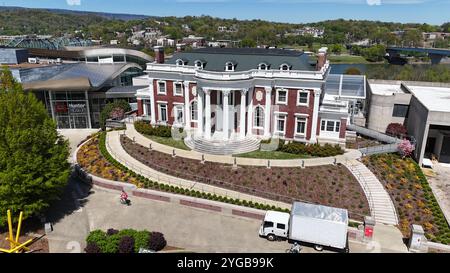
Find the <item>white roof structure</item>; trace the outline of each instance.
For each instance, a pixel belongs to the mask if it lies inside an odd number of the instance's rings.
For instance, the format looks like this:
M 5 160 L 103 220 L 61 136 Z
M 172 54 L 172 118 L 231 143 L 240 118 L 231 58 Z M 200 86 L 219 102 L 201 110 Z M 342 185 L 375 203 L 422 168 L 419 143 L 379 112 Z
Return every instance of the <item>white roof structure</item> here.
M 371 83 L 370 86 L 370 88 L 373 94 L 380 95 L 387 95 L 385 96 L 392 95 L 398 93 L 405 93 L 401 88 L 400 84 L 379 84 Z
M 320 205 L 311 204 L 300 202 L 294 202 L 292 206 L 291 212 L 292 214 L 304 217 L 313 218 L 332 221 L 335 222 L 339 222 L 347 224 L 348 222 L 348 211 L 345 209 L 331 207 Z
M 408 86 L 409 90 L 413 93 L 416 98 L 430 111 L 443 112 L 450 112 L 450 87 L 437 87 L 415 86 Z
M 277 223 L 287 223 L 289 220 L 290 216 L 288 213 L 276 211 L 267 211 L 264 219 L 265 221 L 269 221 Z

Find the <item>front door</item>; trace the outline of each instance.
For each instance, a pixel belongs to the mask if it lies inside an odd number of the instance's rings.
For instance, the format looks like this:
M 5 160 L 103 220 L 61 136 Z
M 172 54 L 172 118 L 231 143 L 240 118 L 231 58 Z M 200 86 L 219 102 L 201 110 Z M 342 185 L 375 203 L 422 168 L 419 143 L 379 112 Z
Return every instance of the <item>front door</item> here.
M 440 154 L 439 158 L 440 160 L 438 161 L 446 163 L 450 163 L 450 138 L 449 136 L 445 136 L 447 137 L 444 137 Z

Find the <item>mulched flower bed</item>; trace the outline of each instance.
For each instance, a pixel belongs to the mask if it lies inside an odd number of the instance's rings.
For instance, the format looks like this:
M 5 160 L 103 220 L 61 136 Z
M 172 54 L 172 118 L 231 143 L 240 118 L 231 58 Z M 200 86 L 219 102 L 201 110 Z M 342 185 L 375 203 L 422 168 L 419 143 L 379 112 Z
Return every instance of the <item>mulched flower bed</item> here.
M 139 187 L 143 187 L 142 183 L 128 173 L 119 169 L 114 166 L 104 158 L 100 151 L 99 146 L 99 136 L 93 138 L 87 143 L 80 148 L 77 154 L 77 161 L 80 166 L 85 170 L 90 173 L 103 178 L 115 181 L 120 181 L 124 182 L 131 183 Z
M 352 174 L 341 164 L 310 167 L 303 169 L 299 167 L 295 168 L 291 167 L 281 168 L 273 167 L 269 170 L 265 167 L 241 166 L 235 169 L 230 165 L 208 162 L 202 164 L 197 160 L 176 157 L 149 149 L 133 142 L 125 136 L 121 136 L 121 142 L 124 149 L 132 156 L 153 169 L 182 178 L 209 184 L 274 200 L 290 203 L 295 200 L 309 202 L 348 209 L 351 219 L 362 220 L 364 215 L 369 215 L 369 208 L 367 200 L 361 187 Z
M 398 154 L 380 154 L 363 158 L 363 163 L 373 172 L 382 183 L 392 198 L 400 219 L 400 229 L 405 237 L 410 237 L 410 224 L 418 224 L 423 226 L 427 237 L 433 241 L 446 244 L 450 244 L 450 229 L 421 169 L 411 158 L 402 159 Z

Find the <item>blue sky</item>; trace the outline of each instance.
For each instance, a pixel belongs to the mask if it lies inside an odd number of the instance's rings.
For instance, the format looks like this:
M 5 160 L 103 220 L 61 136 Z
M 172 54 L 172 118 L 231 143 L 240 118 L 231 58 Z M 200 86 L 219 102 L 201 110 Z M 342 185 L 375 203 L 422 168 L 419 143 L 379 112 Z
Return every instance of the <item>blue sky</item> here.
M 439 24 L 450 21 L 450 0 L 0 0 L 0 5 L 9 6 L 17 6 L 43 8 L 59 8 L 79 10 L 152 15 L 161 16 L 210 15 L 216 17 L 246 19 L 260 19 L 272 21 L 296 23 L 313 22 L 336 18 L 377 20 L 393 22 L 404 22 Z

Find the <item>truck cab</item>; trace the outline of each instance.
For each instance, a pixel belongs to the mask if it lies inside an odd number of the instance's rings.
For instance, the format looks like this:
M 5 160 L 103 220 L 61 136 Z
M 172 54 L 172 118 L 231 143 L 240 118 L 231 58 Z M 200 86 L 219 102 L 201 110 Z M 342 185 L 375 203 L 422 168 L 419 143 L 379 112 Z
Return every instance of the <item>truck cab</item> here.
M 288 230 L 289 224 L 290 214 L 282 212 L 274 211 L 267 211 L 264 218 L 259 231 L 259 235 L 262 237 L 266 237 L 269 241 L 273 241 L 279 238 L 288 238 Z

